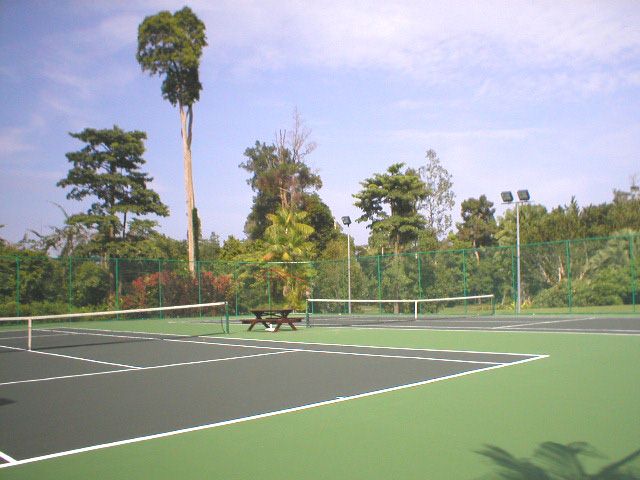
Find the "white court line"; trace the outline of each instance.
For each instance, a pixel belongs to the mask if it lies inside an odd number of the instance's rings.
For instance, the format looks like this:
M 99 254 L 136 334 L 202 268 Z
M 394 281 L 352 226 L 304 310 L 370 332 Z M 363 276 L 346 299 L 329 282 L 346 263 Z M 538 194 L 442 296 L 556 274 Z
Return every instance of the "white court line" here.
M 38 350 L 29 350 L 24 348 L 5 346 L 7 345 L 0 345 L 0 347 L 5 348 L 12 350 L 23 351 L 29 353 L 59 357 L 77 360 L 86 361 L 86 362 L 102 364 L 121 367 L 124 367 L 128 369 L 139 369 L 143 367 L 134 366 L 110 362 L 97 360 L 74 356 L 59 354 L 50 352 L 46 352 Z
M 376 327 L 364 327 L 321 327 L 328 329 L 342 329 L 347 328 L 355 330 L 371 330 L 380 329 L 401 331 L 418 330 L 423 330 L 447 332 L 463 332 L 467 331 L 471 332 L 482 333 L 517 334 L 526 334 L 530 335 L 541 334 L 558 334 L 581 335 L 598 335 L 621 336 L 636 336 L 640 335 L 640 330 L 633 330 L 571 329 L 546 329 L 542 328 L 527 330 L 520 330 L 516 329 L 512 330 L 502 329 L 498 330 L 487 327 L 476 327 L 414 326 Z M 507 352 L 503 355 L 509 355 Z
M 223 337 L 228 340 L 234 340 L 250 342 L 277 343 L 281 343 L 291 345 L 314 345 L 340 347 L 380 349 L 434 352 L 463 353 L 514 356 L 533 355 L 538 354 L 527 354 L 508 352 L 477 351 L 467 350 L 433 349 L 423 348 L 401 347 L 346 344 L 337 344 L 314 342 L 303 342 L 279 340 L 261 339 L 254 339 L 238 337 Z M 116 331 L 101 329 L 83 329 L 89 332 L 68 332 L 77 335 L 89 335 L 125 338 L 156 340 L 171 342 L 226 346 L 242 348 L 271 349 L 279 350 L 284 349 L 290 349 L 287 347 L 270 347 L 258 345 L 244 344 L 233 344 L 233 343 L 196 340 L 187 340 L 179 338 L 146 337 L 126 335 L 121 334 L 141 334 L 149 332 L 121 331 Z M 172 336 L 193 338 L 193 335 L 175 334 L 169 334 Z M 208 335 L 196 336 L 204 339 L 217 338 Z M 113 334 L 105 333 L 93 333 L 97 331 L 100 332 L 110 332 Z M 332 352 L 327 353 L 347 353 L 345 352 Z M 493 363 L 491 362 L 477 362 L 480 363 Z M 397 356 L 390 355 L 396 359 Z M 300 351 L 309 351 L 303 349 Z
M 0 464 L 0 469 L 50 459 L 112 447 L 135 443 L 214 428 L 290 413 L 367 397 L 425 385 L 476 373 L 505 367 L 542 359 L 549 356 L 543 355 L 507 364 L 496 365 L 413 383 L 396 386 L 334 399 L 250 416 L 214 423 L 156 434 L 107 443 L 24 459 L 7 464 Z
M 577 328 L 562 328 L 558 327 L 556 328 L 537 328 L 530 331 L 529 333 L 535 332 L 546 333 L 588 333 L 608 335 L 626 335 L 624 336 L 640 335 L 640 329 L 598 329 L 594 328 L 587 331 Z M 522 332 L 522 330 L 514 330 L 514 332 Z
M 425 348 L 407 347 L 382 346 L 350 344 L 338 344 L 315 342 L 304 342 L 264 339 L 251 339 L 239 337 L 224 337 L 230 340 L 236 340 L 256 342 L 266 342 L 303 345 L 316 345 L 342 347 L 380 349 L 401 350 L 414 351 L 436 352 L 459 353 L 490 354 L 496 355 L 517 356 L 541 356 L 537 354 L 528 354 L 508 352 L 477 351 L 469 350 L 434 349 Z M 224 345 L 230 345 L 228 344 L 220 343 Z
M 214 345 L 230 347 L 281 350 L 285 349 L 289 351 L 332 354 L 388 358 L 409 359 L 414 359 L 475 364 L 500 364 L 506 362 L 498 362 L 470 360 L 453 359 L 430 357 L 373 354 L 327 350 L 314 350 L 301 348 L 281 347 L 274 347 L 226 343 L 218 342 L 196 341 L 187 341 L 175 339 L 166 339 L 169 341 L 210 345 Z M 350 347 L 391 349 L 395 350 L 432 351 L 469 353 L 469 352 L 438 350 L 420 349 L 389 347 L 366 347 L 355 345 L 331 344 L 313 344 L 316 345 L 327 345 L 341 347 L 345 346 Z M 283 342 L 281 343 L 294 344 L 300 342 Z M 305 343 L 305 345 L 310 345 L 310 343 Z
M 505 329 L 512 328 L 525 327 L 533 325 L 537 325 L 559 323 L 572 322 L 590 320 L 595 320 L 597 317 L 588 317 L 584 318 L 580 318 L 560 319 L 544 321 L 535 322 L 531 322 L 519 324 L 503 326 L 492 327 L 492 329 Z
M 504 362 L 478 361 L 469 360 L 453 359 L 430 357 L 407 356 L 395 355 L 368 354 L 364 353 L 347 352 L 324 350 L 298 349 L 291 349 L 291 351 L 310 353 L 315 353 L 332 354 L 354 356 L 376 357 L 398 359 L 411 359 L 435 361 L 459 363 L 482 364 L 501 365 L 506 363 Z M 511 362 L 505 362 L 509 364 Z
M 112 370 L 108 371 L 50 377 L 13 381 L 0 383 L 0 386 L 28 383 L 32 383 L 50 381 L 62 379 L 76 378 L 103 375 L 127 372 L 129 373 L 149 370 L 160 369 L 182 366 L 220 362 L 232 360 L 236 360 L 288 353 L 294 352 L 294 350 L 284 350 L 282 349 L 278 352 L 273 352 L 250 355 L 230 357 L 221 358 L 178 363 L 145 367 L 138 367 L 131 369 Z
M 482 320 L 465 320 L 445 319 L 433 320 L 429 319 L 427 323 L 431 325 L 434 324 L 448 324 L 453 323 L 461 325 L 465 325 L 468 324 L 473 325 L 477 325 L 497 323 L 506 323 L 515 320 L 498 319 Z
M 0 459 L 2 459 L 9 463 L 10 464 L 16 463 L 17 461 L 17 460 L 5 453 L 0 451 Z

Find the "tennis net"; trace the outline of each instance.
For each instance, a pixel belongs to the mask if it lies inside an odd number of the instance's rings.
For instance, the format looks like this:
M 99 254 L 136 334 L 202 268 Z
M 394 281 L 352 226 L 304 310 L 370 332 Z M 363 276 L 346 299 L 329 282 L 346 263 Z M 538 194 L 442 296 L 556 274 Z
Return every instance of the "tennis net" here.
M 410 323 L 423 322 L 437 316 L 445 316 L 449 318 L 464 318 L 478 316 L 487 316 L 495 314 L 495 303 L 493 294 L 481 295 L 420 299 L 360 299 L 356 300 L 340 299 L 307 299 L 306 316 L 307 326 L 351 326 L 387 323 Z
M 125 332 L 133 335 L 123 335 L 118 338 L 133 340 L 137 339 L 160 338 L 164 336 L 219 334 L 229 333 L 229 315 L 227 301 L 196 304 L 137 309 L 70 313 L 65 314 L 6 317 L 0 318 L 0 348 L 15 349 L 25 349 L 52 348 L 77 344 L 100 343 L 111 342 L 116 336 L 109 332 Z M 64 337 L 79 339 L 79 335 L 85 335 L 83 339 L 75 341 L 65 341 Z M 111 337 L 110 341 L 96 337 Z M 96 336 L 94 340 L 88 339 L 92 334 Z M 144 337 L 148 333 L 153 337 Z M 107 332 L 101 335 L 97 332 Z

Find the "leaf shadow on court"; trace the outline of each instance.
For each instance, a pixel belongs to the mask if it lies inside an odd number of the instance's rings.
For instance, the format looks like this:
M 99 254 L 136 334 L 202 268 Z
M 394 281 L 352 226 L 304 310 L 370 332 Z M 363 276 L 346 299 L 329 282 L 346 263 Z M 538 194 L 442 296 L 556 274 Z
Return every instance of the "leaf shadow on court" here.
M 574 442 L 567 445 L 553 442 L 544 442 L 538 446 L 530 458 L 518 458 L 501 448 L 493 445 L 487 445 L 482 449 L 475 452 L 488 458 L 493 464 L 493 472 L 478 478 L 485 480 L 640 480 L 640 463 L 635 461 L 640 459 L 640 448 L 634 451 L 625 457 L 600 467 L 595 473 L 588 473 L 583 461 L 583 457 L 595 458 L 605 460 L 604 456 L 586 442 Z

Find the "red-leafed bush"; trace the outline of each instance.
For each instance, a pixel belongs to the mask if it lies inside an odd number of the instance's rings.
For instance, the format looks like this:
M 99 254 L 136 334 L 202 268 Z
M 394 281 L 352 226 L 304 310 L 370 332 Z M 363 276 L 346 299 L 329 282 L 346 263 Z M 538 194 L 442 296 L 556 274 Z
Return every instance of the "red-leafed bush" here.
M 121 298 L 122 309 L 152 307 L 160 305 L 164 306 L 194 304 L 228 300 L 232 287 L 232 275 L 218 275 L 205 271 L 193 276 L 186 272 L 165 271 L 147 274 L 134 279 L 130 284 Z

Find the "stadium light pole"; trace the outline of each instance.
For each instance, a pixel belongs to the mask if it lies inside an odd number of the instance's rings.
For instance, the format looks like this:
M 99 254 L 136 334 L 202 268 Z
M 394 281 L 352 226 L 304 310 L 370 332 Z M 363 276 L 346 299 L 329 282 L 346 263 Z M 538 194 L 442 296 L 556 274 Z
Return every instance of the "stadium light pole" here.
M 343 224 L 347 227 L 347 249 L 348 271 L 348 313 L 351 314 L 351 271 L 350 248 L 350 242 L 349 227 L 351 223 L 351 220 L 349 216 L 343 216 L 341 220 L 342 220 Z
M 527 189 L 517 191 L 518 200 L 514 202 L 514 198 L 510 190 L 501 192 L 501 197 L 503 201 L 503 204 L 508 204 L 515 203 L 516 209 L 516 252 L 517 274 L 517 286 L 516 309 L 516 314 L 519 315 L 521 310 L 521 277 L 520 254 L 520 233 L 519 210 L 519 205 L 528 202 L 530 199 L 530 195 Z

